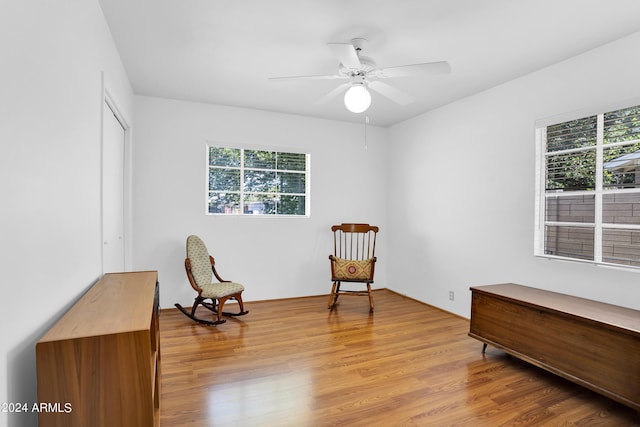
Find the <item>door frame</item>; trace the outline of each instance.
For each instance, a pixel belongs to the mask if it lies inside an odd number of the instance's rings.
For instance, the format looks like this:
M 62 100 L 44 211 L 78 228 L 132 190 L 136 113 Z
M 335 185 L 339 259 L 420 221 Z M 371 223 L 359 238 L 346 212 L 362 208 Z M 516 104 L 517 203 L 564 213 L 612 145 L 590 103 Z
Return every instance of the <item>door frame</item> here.
M 131 270 L 131 236 L 132 210 L 131 195 L 132 191 L 131 186 L 132 181 L 131 158 L 132 151 L 131 146 L 131 128 L 130 123 L 112 92 L 109 88 L 105 81 L 105 75 L 103 71 L 101 74 L 101 83 L 102 89 L 101 93 L 100 118 L 100 128 L 101 132 L 100 137 L 100 237 L 101 271 L 104 275 L 104 237 L 103 185 L 104 173 L 103 169 L 104 163 L 103 155 L 104 151 L 104 120 L 105 108 L 109 108 L 123 128 L 124 132 L 123 199 L 124 263 L 125 271 Z

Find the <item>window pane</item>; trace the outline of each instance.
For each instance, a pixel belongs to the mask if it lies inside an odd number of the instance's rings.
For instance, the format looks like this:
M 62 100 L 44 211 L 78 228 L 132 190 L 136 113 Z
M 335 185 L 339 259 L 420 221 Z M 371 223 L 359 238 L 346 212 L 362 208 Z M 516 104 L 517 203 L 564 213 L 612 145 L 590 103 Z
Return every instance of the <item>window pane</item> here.
M 551 152 L 554 151 L 578 148 L 592 146 L 596 146 L 597 136 L 597 116 L 593 116 L 557 124 L 547 127 L 547 151 Z
M 618 229 L 605 229 L 603 231 L 603 261 L 611 263 L 634 266 L 640 266 L 640 230 Z
M 276 192 L 277 190 L 276 171 L 265 171 L 245 170 L 244 181 L 244 190 L 250 192 Z
M 545 254 L 588 260 L 594 260 L 594 229 L 585 227 L 551 226 L 546 226 L 545 239 Z
M 561 222 L 574 222 L 593 223 L 595 220 L 595 194 L 584 194 L 586 195 L 568 196 L 555 196 L 546 198 L 546 221 Z
M 245 194 L 244 205 L 244 214 L 252 214 L 269 215 L 276 214 L 276 195 L 254 194 Z
M 603 154 L 604 158 L 603 173 L 603 184 L 604 188 L 636 188 L 640 187 L 640 143 L 636 144 L 605 148 Z
M 240 195 L 237 193 L 222 193 L 212 192 L 209 196 L 208 205 L 208 209 L 209 213 L 213 213 L 234 214 L 240 213 Z
M 277 174 L 280 186 L 280 192 L 285 193 L 298 193 L 305 194 L 305 186 L 306 178 L 305 174 L 299 173 L 289 173 L 281 172 Z
M 240 191 L 240 170 L 237 169 L 209 168 L 209 190 L 214 191 L 214 190 L 221 191 Z
M 604 114 L 604 142 L 608 143 L 626 141 L 640 138 L 640 106 L 634 106 L 636 107 L 627 108 L 607 113 Z
M 640 224 L 640 193 L 618 193 L 616 194 L 604 194 L 603 199 L 603 223 L 610 224 Z
M 207 203 L 209 213 L 236 214 L 283 215 L 306 215 L 306 204 L 309 154 L 231 148 L 209 147 L 208 188 Z
M 209 147 L 209 166 L 219 166 L 240 167 L 240 154 L 241 150 L 232 148 Z
M 277 168 L 279 170 L 302 171 L 306 171 L 306 155 L 301 153 L 278 153 L 278 157 Z
M 561 189 L 566 191 L 573 190 L 593 190 L 595 186 L 595 176 L 596 154 L 595 150 L 589 150 L 573 153 L 554 155 L 549 155 L 546 160 L 546 190 L 557 190 Z
M 286 196 L 284 195 L 280 197 L 278 205 L 278 213 L 284 215 L 305 215 L 305 196 Z
M 640 189 L 640 105 L 549 126 L 539 133 L 545 145 L 544 162 L 541 166 L 545 191 L 541 194 L 544 212 L 536 211 L 537 220 L 544 220 L 545 227 L 536 231 L 536 242 L 543 240 L 545 254 L 577 259 L 640 267 Z M 596 167 L 599 171 L 602 166 L 601 176 L 596 176 Z
M 245 167 L 248 168 L 271 169 L 275 169 L 276 163 L 276 152 L 265 151 L 255 150 L 245 150 Z

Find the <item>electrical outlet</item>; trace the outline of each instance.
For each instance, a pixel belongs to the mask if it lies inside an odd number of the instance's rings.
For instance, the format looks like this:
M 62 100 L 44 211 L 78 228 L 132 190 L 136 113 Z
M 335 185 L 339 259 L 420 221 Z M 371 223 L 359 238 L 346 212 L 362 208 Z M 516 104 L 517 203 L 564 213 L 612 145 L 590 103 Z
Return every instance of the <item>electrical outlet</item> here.
M 449 291 L 449 299 L 450 301 L 454 301 L 455 297 L 454 296 L 454 291 Z

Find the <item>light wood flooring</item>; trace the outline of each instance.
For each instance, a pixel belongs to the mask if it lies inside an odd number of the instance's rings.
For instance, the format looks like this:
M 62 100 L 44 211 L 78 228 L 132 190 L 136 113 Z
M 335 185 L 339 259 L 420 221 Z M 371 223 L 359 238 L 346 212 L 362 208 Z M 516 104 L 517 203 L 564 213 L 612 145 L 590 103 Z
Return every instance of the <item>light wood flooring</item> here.
M 640 415 L 631 409 L 512 357 L 490 346 L 483 356 L 481 343 L 467 336 L 469 325 L 467 320 L 386 290 L 374 292 L 376 311 L 370 315 L 367 297 L 342 296 L 336 310 L 328 311 L 326 296 L 246 303 L 249 314 L 218 326 L 204 326 L 193 322 L 175 309 L 162 310 L 160 317 L 162 362 L 161 426 L 470 426 L 640 426 Z M 202 308 L 201 316 L 210 315 Z

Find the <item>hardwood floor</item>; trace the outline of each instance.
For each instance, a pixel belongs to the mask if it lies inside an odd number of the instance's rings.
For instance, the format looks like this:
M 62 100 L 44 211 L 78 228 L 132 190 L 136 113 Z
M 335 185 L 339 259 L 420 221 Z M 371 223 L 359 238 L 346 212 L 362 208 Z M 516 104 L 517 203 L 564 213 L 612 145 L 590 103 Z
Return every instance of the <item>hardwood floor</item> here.
M 161 426 L 462 426 L 640 426 L 640 415 L 631 409 L 489 347 L 485 355 L 481 353 L 482 343 L 467 336 L 469 324 L 466 320 L 386 290 L 374 292 L 376 312 L 370 315 L 367 298 L 342 296 L 336 311 L 327 310 L 327 296 L 245 303 L 249 314 L 215 327 L 196 324 L 175 309 L 162 310 L 160 317 L 162 363 Z

